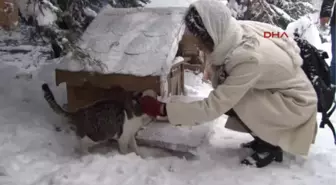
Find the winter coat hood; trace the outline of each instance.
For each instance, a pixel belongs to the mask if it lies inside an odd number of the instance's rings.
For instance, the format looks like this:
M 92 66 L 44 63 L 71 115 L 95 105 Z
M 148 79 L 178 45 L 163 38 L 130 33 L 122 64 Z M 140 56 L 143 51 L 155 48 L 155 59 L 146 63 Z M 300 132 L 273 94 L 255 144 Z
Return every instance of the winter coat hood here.
M 221 65 L 226 63 L 225 59 L 229 57 L 233 50 L 238 49 L 240 45 L 249 39 L 256 38 L 260 42 L 262 42 L 264 38 L 264 32 L 278 32 L 282 33 L 285 31 L 275 26 L 269 24 L 251 21 L 238 21 L 230 15 L 231 13 L 227 6 L 222 2 L 217 0 L 198 0 L 190 5 L 195 7 L 202 19 L 203 23 L 209 34 L 213 40 L 214 44 L 214 50 L 211 54 L 209 58 L 209 62 L 213 65 Z M 294 66 L 302 66 L 302 60 L 299 54 L 300 50 L 293 39 L 283 37 L 285 38 L 266 38 L 271 40 L 272 42 L 286 52 L 292 59 Z M 256 55 L 253 50 L 250 50 L 251 57 Z

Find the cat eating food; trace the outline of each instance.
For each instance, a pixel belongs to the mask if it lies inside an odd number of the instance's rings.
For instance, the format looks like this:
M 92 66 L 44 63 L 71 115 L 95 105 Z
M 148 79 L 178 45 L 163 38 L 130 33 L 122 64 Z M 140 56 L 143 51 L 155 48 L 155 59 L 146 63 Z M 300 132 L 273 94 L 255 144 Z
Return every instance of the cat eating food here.
M 85 151 L 81 140 L 86 136 L 95 142 L 101 142 L 111 140 L 117 140 L 120 154 L 126 154 L 134 151 L 139 156 L 139 151 L 135 137 L 136 133 L 144 126 L 150 123 L 154 119 L 143 113 L 137 100 L 142 96 L 151 96 L 156 98 L 157 94 L 152 90 L 146 90 L 142 92 L 135 92 L 125 91 L 125 98 L 122 100 L 116 100 L 108 99 L 100 100 L 89 105 L 79 108 L 75 111 L 68 111 L 63 109 L 56 101 L 52 92 L 47 84 L 43 84 L 42 89 L 44 93 L 44 97 L 54 112 L 67 118 L 70 124 L 74 126 L 76 131 L 76 134 L 80 142 L 80 147 L 81 153 Z

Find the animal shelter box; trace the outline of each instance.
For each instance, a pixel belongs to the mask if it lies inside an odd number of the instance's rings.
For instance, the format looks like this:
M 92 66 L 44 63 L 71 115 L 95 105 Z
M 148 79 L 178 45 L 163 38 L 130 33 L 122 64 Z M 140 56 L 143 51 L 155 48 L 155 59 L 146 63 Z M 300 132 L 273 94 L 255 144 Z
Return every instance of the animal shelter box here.
M 183 19 L 186 8 L 114 8 L 107 5 L 96 17 L 90 24 L 81 37 L 77 44 L 81 49 L 86 51 L 91 59 L 86 61 L 82 58 L 83 54 L 70 53 L 63 58 L 55 72 L 56 80 L 56 85 L 66 82 L 68 101 L 68 109 L 73 110 L 98 100 L 106 98 L 119 99 L 122 95 L 120 87 L 126 90 L 137 91 L 141 91 L 147 89 L 152 89 L 164 98 L 170 95 L 179 95 L 184 93 L 184 64 L 190 61 L 190 57 L 179 55 L 178 52 L 186 48 L 180 45 L 184 35 L 185 27 Z M 197 46 L 189 44 L 190 48 Z M 199 54 L 194 51 L 194 55 Z

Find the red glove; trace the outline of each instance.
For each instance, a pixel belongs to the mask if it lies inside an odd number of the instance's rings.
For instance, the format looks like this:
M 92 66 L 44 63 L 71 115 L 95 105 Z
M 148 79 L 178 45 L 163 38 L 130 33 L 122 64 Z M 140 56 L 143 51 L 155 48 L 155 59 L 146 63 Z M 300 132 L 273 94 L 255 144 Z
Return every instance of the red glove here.
M 145 97 L 141 97 L 139 101 L 142 111 L 146 114 L 152 117 L 163 116 L 164 118 L 167 114 L 166 111 L 166 107 L 165 103 L 163 103 L 150 96 L 143 96 Z

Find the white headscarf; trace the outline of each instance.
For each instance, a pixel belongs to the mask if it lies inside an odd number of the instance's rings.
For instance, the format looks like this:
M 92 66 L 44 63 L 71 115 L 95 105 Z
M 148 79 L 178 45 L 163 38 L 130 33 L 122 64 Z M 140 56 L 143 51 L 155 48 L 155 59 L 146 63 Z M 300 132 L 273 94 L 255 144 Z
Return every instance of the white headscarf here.
M 204 25 L 207 31 L 213 40 L 214 44 L 214 50 L 211 54 L 209 58 L 212 65 L 221 65 L 225 63 L 225 60 L 232 51 L 246 39 L 250 38 L 251 35 L 260 35 L 259 39 L 264 39 L 263 36 L 265 31 L 270 32 L 285 32 L 281 28 L 268 24 L 259 22 L 251 21 L 238 21 L 234 18 L 233 18 L 229 9 L 224 3 L 218 0 L 198 0 L 190 5 L 195 7 L 202 19 Z M 292 59 L 294 66 L 302 66 L 302 59 L 299 54 L 300 50 L 292 38 L 270 38 L 272 42 L 286 52 Z
M 201 17 L 204 25 L 207 31 L 211 37 L 214 43 L 214 50 L 211 54 L 210 58 L 212 65 L 219 65 L 223 63 L 225 56 L 229 53 L 231 49 L 241 41 L 242 31 L 236 20 L 231 16 L 231 12 L 224 3 L 218 0 L 200 0 L 191 4 L 191 6 L 194 6 Z

